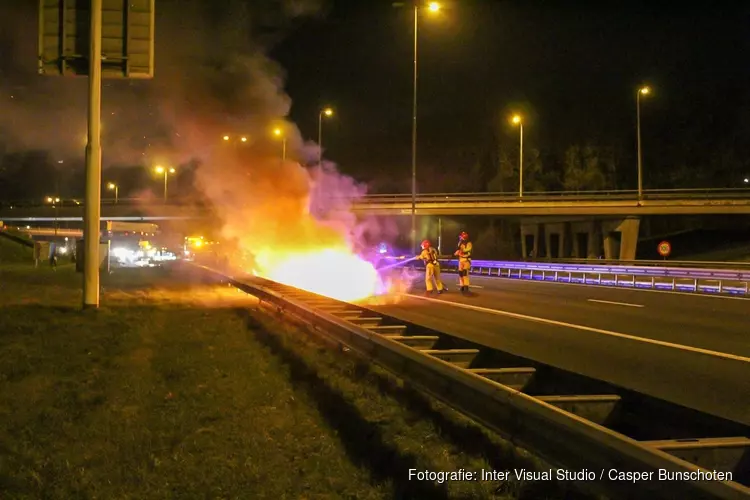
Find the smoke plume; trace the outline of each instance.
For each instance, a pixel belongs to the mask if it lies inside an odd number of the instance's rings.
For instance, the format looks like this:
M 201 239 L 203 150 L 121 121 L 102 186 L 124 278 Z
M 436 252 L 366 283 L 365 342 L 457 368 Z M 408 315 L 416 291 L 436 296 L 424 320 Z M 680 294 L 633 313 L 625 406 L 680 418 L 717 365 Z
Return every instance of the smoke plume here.
M 252 3 L 238 0 L 211 2 L 196 0 L 161 0 L 157 2 L 155 79 L 146 81 L 106 80 L 103 92 L 103 155 L 105 164 L 178 165 L 196 161 L 195 186 L 222 221 L 222 235 L 250 254 L 275 253 L 269 248 L 302 249 L 331 246 L 358 249 L 365 238 L 384 232 L 374 220 L 358 221 L 348 209 L 349 198 L 363 195 L 367 188 L 338 173 L 331 163 L 309 169 L 299 163 L 317 157 L 317 145 L 305 144 L 298 128 L 286 119 L 293 101 L 284 91 L 284 70 L 267 56 L 269 48 L 300 20 L 321 13 L 321 1 L 311 0 L 260 1 Z M 2 108 L 0 129 L 10 136 L 10 143 L 17 148 L 48 149 L 61 156 L 83 156 L 86 128 L 86 80 L 35 75 L 36 37 L 27 36 L 35 30 L 36 13 L 30 2 L 16 1 L 11 14 L 0 18 L 0 44 L 11 57 L 1 59 Z

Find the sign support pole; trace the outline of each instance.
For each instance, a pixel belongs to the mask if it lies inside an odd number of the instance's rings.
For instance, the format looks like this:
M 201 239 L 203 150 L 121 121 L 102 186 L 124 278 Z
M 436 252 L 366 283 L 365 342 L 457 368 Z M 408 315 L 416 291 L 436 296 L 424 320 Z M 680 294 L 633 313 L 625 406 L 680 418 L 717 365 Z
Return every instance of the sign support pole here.
M 89 67 L 88 138 L 86 150 L 86 176 L 84 214 L 84 246 L 83 309 L 99 307 L 99 266 L 101 179 L 101 144 L 100 140 L 101 128 L 101 78 L 102 0 L 90 0 L 91 14 Z

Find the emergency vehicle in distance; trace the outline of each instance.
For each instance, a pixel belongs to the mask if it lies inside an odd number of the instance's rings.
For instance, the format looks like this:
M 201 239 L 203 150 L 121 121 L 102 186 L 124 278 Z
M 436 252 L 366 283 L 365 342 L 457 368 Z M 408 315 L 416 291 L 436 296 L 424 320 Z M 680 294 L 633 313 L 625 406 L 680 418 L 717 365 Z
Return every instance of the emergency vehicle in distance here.
M 177 255 L 162 244 L 160 231 L 158 225 L 150 223 L 139 223 L 107 221 L 107 234 L 110 244 L 110 252 L 115 264 L 125 267 L 145 267 L 157 265 L 159 262 L 177 260 Z
M 203 236 L 187 236 L 184 238 L 183 249 L 183 259 L 190 261 L 206 261 L 218 258 L 220 250 L 220 242 L 208 239 Z

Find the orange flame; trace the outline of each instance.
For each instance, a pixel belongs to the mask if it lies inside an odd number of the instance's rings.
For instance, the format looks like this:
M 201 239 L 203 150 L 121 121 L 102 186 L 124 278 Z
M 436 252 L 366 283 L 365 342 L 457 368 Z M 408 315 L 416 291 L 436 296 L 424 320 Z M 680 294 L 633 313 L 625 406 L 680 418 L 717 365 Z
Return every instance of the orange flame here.
M 343 301 L 359 301 L 386 292 L 388 288 L 383 282 L 374 266 L 345 248 L 325 248 L 325 249 L 302 252 L 285 252 L 280 255 L 272 255 L 268 252 L 262 252 L 256 256 L 256 274 L 274 281 Z

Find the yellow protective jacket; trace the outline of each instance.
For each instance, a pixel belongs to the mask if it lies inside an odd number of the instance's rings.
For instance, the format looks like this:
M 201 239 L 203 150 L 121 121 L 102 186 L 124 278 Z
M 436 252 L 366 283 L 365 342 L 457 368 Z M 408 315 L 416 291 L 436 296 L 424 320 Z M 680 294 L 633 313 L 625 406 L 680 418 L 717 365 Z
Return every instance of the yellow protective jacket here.
M 458 256 L 459 260 L 471 260 L 472 248 L 472 244 L 469 240 L 465 242 L 460 242 L 458 246 L 458 250 L 456 251 L 454 255 Z
M 418 257 L 420 259 L 424 261 L 425 265 L 432 263 L 432 264 L 437 265 L 439 264 L 438 259 L 439 255 L 436 249 L 432 247 L 422 250 Z

